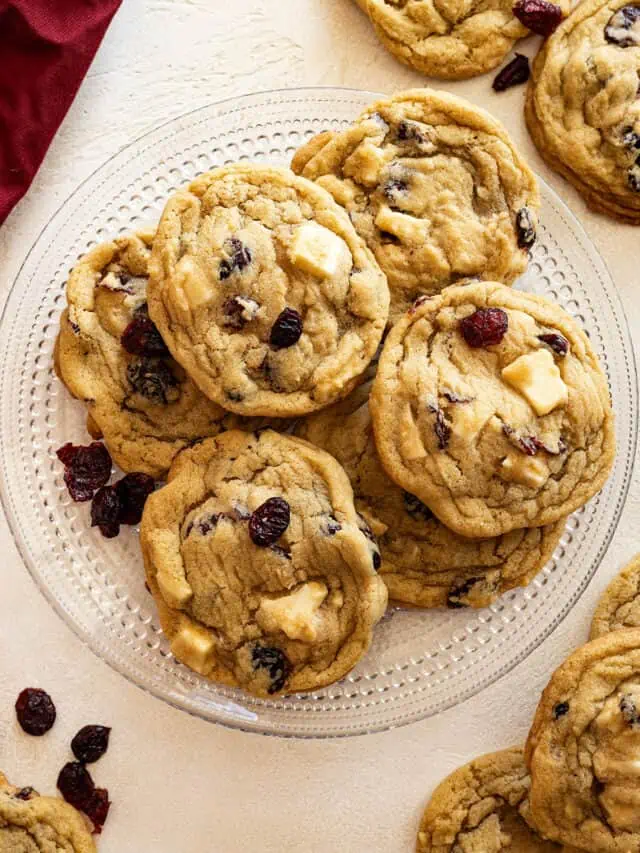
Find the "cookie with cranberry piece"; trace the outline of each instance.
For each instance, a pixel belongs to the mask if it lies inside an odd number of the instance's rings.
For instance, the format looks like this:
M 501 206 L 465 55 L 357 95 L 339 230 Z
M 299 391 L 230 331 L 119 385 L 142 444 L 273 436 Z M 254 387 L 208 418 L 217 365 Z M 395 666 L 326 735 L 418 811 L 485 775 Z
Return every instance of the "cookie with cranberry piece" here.
M 233 430 L 180 453 L 170 471 L 168 485 L 147 498 L 141 528 L 141 543 L 149 585 L 157 603 L 162 624 L 176 658 L 206 677 L 262 696 L 316 689 L 342 678 L 368 650 L 374 626 L 381 617 L 387 602 L 387 589 L 375 570 L 380 556 L 369 530 L 356 513 L 351 487 L 344 471 L 332 456 L 304 441 L 268 430 L 250 434 Z
M 146 295 L 149 261 L 153 234 L 145 232 L 122 237 L 94 248 L 76 264 L 70 275 L 67 286 L 68 309 L 63 313 L 55 358 L 58 374 L 73 396 L 87 402 L 92 436 L 102 435 L 114 461 L 126 472 L 142 472 L 158 478 L 166 473 L 176 452 L 195 440 L 217 434 L 223 427 L 227 413 L 204 396 L 170 354 L 147 312 Z
M 592 208 L 629 223 L 640 224 L 640 99 L 638 95 L 640 74 L 640 3 L 627 0 L 586 0 L 577 7 L 544 44 L 534 63 L 527 93 L 525 115 L 532 138 L 547 163 L 572 183 Z
M 387 277 L 391 294 L 391 321 L 397 320 L 420 294 L 433 294 L 467 276 L 510 283 L 526 270 L 529 249 L 535 241 L 539 201 L 537 181 L 503 127 L 485 111 L 456 96 L 428 89 L 415 89 L 373 103 L 348 129 L 315 137 L 294 155 L 291 168 L 328 190 L 348 212 L 359 234 L 364 238 Z
M 210 399 L 240 415 L 295 416 L 319 409 L 349 393 L 375 354 L 387 320 L 389 295 L 385 278 L 346 214 L 323 189 L 283 168 L 238 163 L 200 176 L 167 202 L 154 243 L 149 290 L 149 312 L 176 359 Z
M 61 798 L 40 796 L 32 787 L 18 788 L 10 784 L 4 775 L 0 772 L 0 853 L 96 853 L 96 849 L 87 819 Z
M 622 629 L 598 638 L 579 648 L 555 671 L 542 695 L 526 745 L 526 759 L 531 777 L 530 808 L 534 823 L 545 837 L 585 850 L 618 853 L 640 850 L 640 629 Z
M 419 499 L 396 485 L 384 471 L 376 451 L 368 400 L 371 381 L 360 386 L 346 399 L 299 422 L 295 433 L 332 454 L 344 468 L 353 486 L 356 508 L 366 520 L 377 539 L 381 555 L 380 575 L 386 584 L 391 599 L 420 607 L 485 607 L 511 588 L 527 585 L 551 557 L 564 528 L 564 520 L 539 528 L 519 529 L 495 538 L 474 540 L 462 537 L 445 527 Z
M 590 639 L 594 639 L 607 633 L 625 628 L 640 628 L 640 555 L 636 555 L 622 571 L 613 579 L 600 598 L 591 625 Z
M 424 812 L 419 830 L 416 849 L 417 853 L 495 853 L 502 851 L 516 853 L 564 853 L 560 845 L 543 839 L 529 824 L 528 799 L 530 781 L 521 746 L 512 748 L 482 756 L 453 771 L 435 790 Z
M 559 0 L 559 4 L 537 0 L 538 15 L 532 26 L 528 19 L 517 15 L 519 3 L 509 0 L 491 0 L 479 5 L 469 2 L 461 4 L 444 4 L 429 0 L 357 0 L 358 4 L 369 17 L 382 44 L 401 62 L 431 77 L 443 79 L 465 79 L 482 74 L 498 66 L 509 53 L 516 42 L 547 24 L 547 29 L 558 21 L 571 6 L 570 0 Z
M 449 288 L 436 296 L 417 301 L 407 316 L 393 327 L 384 344 L 370 400 L 377 450 L 387 473 L 398 485 L 424 502 L 443 523 L 462 536 L 482 538 L 497 536 L 519 528 L 554 524 L 581 506 L 602 487 L 610 472 L 615 452 L 614 422 L 606 379 L 585 333 L 565 311 L 548 299 L 489 282 L 474 282 Z

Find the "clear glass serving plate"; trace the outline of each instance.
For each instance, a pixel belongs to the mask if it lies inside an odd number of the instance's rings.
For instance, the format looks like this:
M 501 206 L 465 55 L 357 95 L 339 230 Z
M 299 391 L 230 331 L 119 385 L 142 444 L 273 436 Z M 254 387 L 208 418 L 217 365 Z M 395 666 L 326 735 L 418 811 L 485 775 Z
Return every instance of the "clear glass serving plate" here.
M 604 264 L 581 226 L 554 192 L 541 181 L 543 203 L 540 234 L 528 272 L 517 285 L 554 299 L 583 324 L 606 370 L 617 417 L 618 453 L 614 471 L 604 491 L 571 518 L 552 560 L 528 588 L 510 592 L 486 610 L 390 611 L 377 629 L 370 653 L 345 680 L 316 693 L 265 700 L 210 683 L 174 660 L 160 629 L 153 601 L 145 587 L 136 531 L 127 527 L 116 540 L 106 540 L 88 524 L 89 506 L 73 503 L 67 493 L 54 450 L 67 441 L 86 442 L 83 405 L 71 399 L 54 374 L 52 356 L 68 271 L 76 259 L 99 241 L 156 221 L 168 194 L 200 172 L 231 161 L 244 160 L 287 164 L 296 147 L 321 129 L 344 127 L 375 96 L 369 92 L 319 88 L 268 92 L 215 104 L 173 120 L 129 145 L 94 173 L 63 205 L 34 244 L 13 286 L 0 327 L 1 495 L 10 526 L 27 568 L 52 606 L 97 655 L 136 684 L 177 707 L 210 720 L 253 732 L 306 737 L 357 735 L 403 725 L 438 712 L 475 694 L 523 660 L 559 623 L 576 602 L 596 570 L 614 532 L 627 494 L 635 448 L 638 400 L 632 346 L 622 307 Z

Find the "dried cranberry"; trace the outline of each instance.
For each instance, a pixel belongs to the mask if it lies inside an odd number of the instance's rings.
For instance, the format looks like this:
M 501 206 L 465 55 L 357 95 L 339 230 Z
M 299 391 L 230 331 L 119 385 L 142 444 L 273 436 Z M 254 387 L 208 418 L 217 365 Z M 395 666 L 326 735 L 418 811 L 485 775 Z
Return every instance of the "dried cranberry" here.
M 640 45 L 640 34 L 636 22 L 640 20 L 640 6 L 627 5 L 617 10 L 610 18 L 604 32 L 607 41 L 623 48 Z
M 169 351 L 154 323 L 148 317 L 140 315 L 133 318 L 125 329 L 121 337 L 121 344 L 126 351 L 132 354 L 150 357 L 165 357 L 169 355 Z
M 51 698 L 47 692 L 39 688 L 27 688 L 22 690 L 17 699 L 15 705 L 18 721 L 23 730 L 27 733 L 34 736 L 42 736 L 52 728 L 56 718 L 56 708 Z
M 234 271 L 241 271 L 251 263 L 252 259 L 252 255 L 250 249 L 243 244 L 238 238 L 233 237 L 225 242 L 225 249 L 229 255 L 229 259 L 224 259 L 220 262 L 219 269 L 219 276 L 220 280 L 225 280 L 229 278 Z
M 154 403 L 166 405 L 168 401 L 167 392 L 178 384 L 177 380 L 168 364 L 161 360 L 142 357 L 139 361 L 135 361 L 127 366 L 127 378 L 133 389 L 142 396 Z
M 536 237 L 536 228 L 535 223 L 530 211 L 526 206 L 517 211 L 516 216 L 516 226 L 518 247 L 522 249 L 529 249 L 535 243 Z
M 518 0 L 513 7 L 513 14 L 523 25 L 533 32 L 546 37 L 550 36 L 562 21 L 563 15 L 561 7 L 546 0 Z
M 405 141 L 424 142 L 425 137 L 416 124 L 409 121 L 401 121 L 397 127 L 397 139 L 401 141 Z
M 121 502 L 116 487 L 112 485 L 102 487 L 93 498 L 91 506 L 91 527 L 98 526 L 100 531 L 105 538 L 113 538 L 118 535 L 120 528 L 120 524 Z
M 273 497 L 264 502 L 251 514 L 248 527 L 250 537 L 253 543 L 261 547 L 267 547 L 275 543 L 288 527 L 290 522 L 290 507 L 286 500 L 280 497 Z
M 396 245 L 401 243 L 400 239 L 394 234 L 390 232 L 383 230 L 378 230 L 383 244 L 392 244 Z
M 57 786 L 65 800 L 75 807 L 86 814 L 92 822 L 96 833 L 100 833 L 106 819 L 110 805 L 108 798 L 108 793 L 106 789 L 96 788 L 93 779 L 82 762 L 68 762 L 60 771 L 57 782 Z
M 623 695 L 620 699 L 619 704 L 620 710 L 624 720 L 629 726 L 633 728 L 640 727 L 640 713 L 635 702 L 630 695 Z
M 87 446 L 76 446 L 70 443 L 66 444 L 57 451 L 57 456 L 65 466 L 64 479 L 70 494 L 74 501 L 87 501 L 91 499 L 97 490 L 107 482 L 110 476 L 112 464 L 111 458 L 105 446 L 99 442 L 93 442 Z
M 268 647 L 260 645 L 255 645 L 252 649 L 252 662 L 254 670 L 263 669 L 267 671 L 271 682 L 267 692 L 273 694 L 281 690 L 284 686 L 291 671 L 291 665 L 284 653 L 279 648 Z
M 416 520 L 426 521 L 433 518 L 433 514 L 429 508 L 413 494 L 405 491 L 403 494 L 404 508 L 409 515 Z
M 14 798 L 25 801 L 28 801 L 36 793 L 34 787 L 28 786 L 21 789 L 14 794 Z
M 285 308 L 277 318 L 271 330 L 270 339 L 270 345 L 276 349 L 287 348 L 297 343 L 301 336 L 303 327 L 301 315 L 295 310 L 290 308 Z
M 108 790 L 103 788 L 95 788 L 91 796 L 83 809 L 84 812 L 93 824 L 93 833 L 100 834 L 107 818 L 111 803 L 110 804 Z
M 475 585 L 480 582 L 483 578 L 473 577 L 464 580 L 458 584 L 452 585 L 447 596 L 447 607 L 451 609 L 460 609 L 470 606 L 465 600 Z
M 329 535 L 334 535 L 342 530 L 342 526 L 335 518 L 331 516 L 328 520 L 326 524 L 326 533 Z
M 373 552 L 372 559 L 374 570 L 377 571 L 380 569 L 382 563 L 381 558 L 379 551 L 375 550 Z
M 143 509 L 147 498 L 154 490 L 155 483 L 152 477 L 143 473 L 137 472 L 128 474 L 116 483 L 115 487 L 120 503 L 120 513 L 118 519 L 121 524 L 136 525 L 141 521 Z
M 508 329 L 508 314 L 500 308 L 479 308 L 472 314 L 462 319 L 459 324 L 460 331 L 466 342 L 471 348 L 482 348 L 498 344 L 501 342 Z
M 77 732 L 71 742 L 71 748 L 74 755 L 80 762 L 87 763 L 93 763 L 102 757 L 108 748 L 111 728 L 100 725 L 86 725 Z
M 392 204 L 398 200 L 398 196 L 406 195 L 408 189 L 408 185 L 406 181 L 398 179 L 388 179 L 382 186 L 382 191 L 388 201 Z
M 471 402 L 476 398 L 472 397 L 462 397 L 452 391 L 448 390 L 444 390 L 442 393 L 447 400 L 453 404 L 465 404 Z
M 555 721 L 568 713 L 570 707 L 568 702 L 562 702 L 556 704 L 553 709 L 553 714 Z
M 493 82 L 492 87 L 497 92 L 502 92 L 516 85 L 524 84 L 529 78 L 530 74 L 529 60 L 527 56 L 516 53 L 514 59 L 510 62 L 498 73 Z
M 545 344 L 559 356 L 562 357 L 566 356 L 569 346 L 568 340 L 563 336 L 558 333 L 549 333 L 547 334 L 538 335 L 538 339 Z
M 434 429 L 440 450 L 445 450 L 449 443 L 451 433 L 451 429 L 446 420 L 443 411 L 439 407 L 432 410 L 435 414 L 435 420 Z
M 370 526 L 364 517 L 358 512 L 358 526 L 361 531 L 365 536 L 368 539 L 373 543 L 377 545 L 377 541 L 375 536 Z
M 630 189 L 635 192 L 640 192 L 640 155 L 636 160 L 634 165 L 629 168 L 628 175 L 628 184 Z
M 259 302 L 249 297 L 237 296 L 226 300 L 223 306 L 224 320 L 224 324 L 226 327 L 238 330 L 244 327 L 247 323 L 254 319 L 259 309 Z

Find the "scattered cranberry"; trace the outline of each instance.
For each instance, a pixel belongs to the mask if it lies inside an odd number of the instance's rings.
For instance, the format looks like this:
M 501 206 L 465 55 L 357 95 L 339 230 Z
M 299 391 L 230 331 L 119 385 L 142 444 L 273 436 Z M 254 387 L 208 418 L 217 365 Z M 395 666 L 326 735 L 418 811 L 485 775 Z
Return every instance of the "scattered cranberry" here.
M 94 762 L 101 758 L 107 750 L 109 744 L 109 740 L 111 728 L 99 725 L 87 725 L 80 729 L 71 741 L 71 748 L 74 755 L 79 761 L 85 764 Z
M 553 709 L 553 715 L 555 720 L 567 714 L 570 708 L 570 707 L 568 702 L 562 702 L 556 704 Z
M 255 645 L 252 650 L 252 663 L 254 669 L 263 669 L 267 671 L 271 682 L 267 692 L 271 694 L 275 693 L 281 690 L 284 686 L 291 670 L 291 665 L 284 653 L 280 649 L 259 645 Z
M 523 25 L 533 32 L 546 37 L 550 36 L 562 21 L 563 17 L 562 9 L 557 5 L 546 0 L 518 0 L 513 7 L 513 14 Z
M 116 487 L 112 485 L 102 487 L 93 498 L 91 506 L 91 527 L 98 526 L 102 535 L 106 538 L 113 538 L 118 535 L 120 528 L 120 522 L 121 504 Z
M 141 521 L 144 505 L 148 496 L 154 491 L 155 483 L 152 477 L 143 473 L 131 473 L 126 475 L 114 485 L 120 502 L 120 511 L 118 519 L 120 524 L 135 525 Z
M 134 317 L 125 329 L 121 337 L 121 344 L 127 352 L 136 355 L 150 357 L 167 357 L 170 353 L 157 328 L 150 318 L 142 314 Z
M 51 698 L 47 692 L 39 688 L 26 688 L 19 695 L 15 703 L 15 707 L 19 724 L 26 733 L 35 736 L 41 736 L 50 730 L 56 720 L 56 708 Z
M 447 607 L 451 609 L 460 609 L 470 606 L 465 600 L 473 588 L 482 579 L 477 577 L 471 577 L 457 584 L 453 584 L 450 589 L 447 598 Z
M 267 547 L 275 543 L 288 527 L 290 522 L 290 506 L 283 498 L 274 497 L 268 499 L 253 512 L 249 520 L 249 535 L 253 542 L 260 547 Z
M 524 55 L 516 53 L 514 59 L 510 62 L 498 73 L 493 82 L 492 87 L 497 92 L 502 92 L 514 86 L 525 83 L 529 78 L 530 74 L 529 59 Z
M 235 296 L 226 300 L 223 306 L 224 322 L 224 326 L 237 330 L 243 328 L 247 323 L 254 319 L 260 308 L 259 303 L 251 297 L 243 296 Z
M 107 482 L 110 476 L 112 463 L 111 458 L 105 446 L 99 442 L 93 442 L 87 446 L 78 446 L 68 443 L 58 449 L 57 456 L 65 467 L 64 479 L 70 494 L 74 501 L 87 501 L 91 499 L 97 490 Z
M 110 805 L 108 798 L 108 793 L 106 789 L 96 788 L 93 779 L 84 765 L 80 762 L 67 762 L 59 773 L 57 785 L 65 800 L 78 809 L 82 811 L 89 817 L 93 824 L 95 833 L 100 833 L 106 819 Z
M 133 390 L 153 403 L 159 405 L 166 405 L 168 401 L 168 393 L 171 388 L 175 388 L 179 383 L 170 366 L 165 361 L 144 357 L 133 361 L 127 366 L 127 378 Z
M 468 345 L 473 348 L 483 348 L 497 344 L 501 342 L 508 329 L 508 314 L 500 308 L 480 308 L 470 315 L 462 319 L 459 324 L 460 331 Z
M 250 249 L 243 244 L 238 238 L 232 237 L 225 243 L 225 249 L 229 254 L 229 258 L 221 261 L 219 267 L 219 276 L 220 280 L 227 280 L 235 270 L 241 271 L 251 263 L 252 257 Z
M 554 351 L 558 356 L 562 357 L 566 356 L 569 348 L 569 344 L 566 338 L 558 333 L 550 333 L 548 334 L 543 334 L 538 336 L 538 339 L 544 343 Z
M 83 808 L 84 812 L 93 824 L 93 834 L 100 834 L 107 818 L 111 803 L 109 800 L 108 790 L 103 788 L 95 788 L 93 793 Z
M 289 308 L 285 308 L 277 318 L 271 330 L 270 339 L 270 345 L 276 349 L 287 348 L 294 345 L 300 339 L 302 332 L 302 319 L 299 313 L 293 309 Z

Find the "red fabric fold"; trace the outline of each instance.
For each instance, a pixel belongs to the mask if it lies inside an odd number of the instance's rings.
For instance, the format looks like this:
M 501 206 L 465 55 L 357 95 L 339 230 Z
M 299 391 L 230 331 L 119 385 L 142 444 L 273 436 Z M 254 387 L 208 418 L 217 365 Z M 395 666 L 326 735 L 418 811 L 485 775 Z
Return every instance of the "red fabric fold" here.
M 109 25 L 122 0 L 0 0 L 0 225 L 29 187 L 58 128 L 69 108 Z

